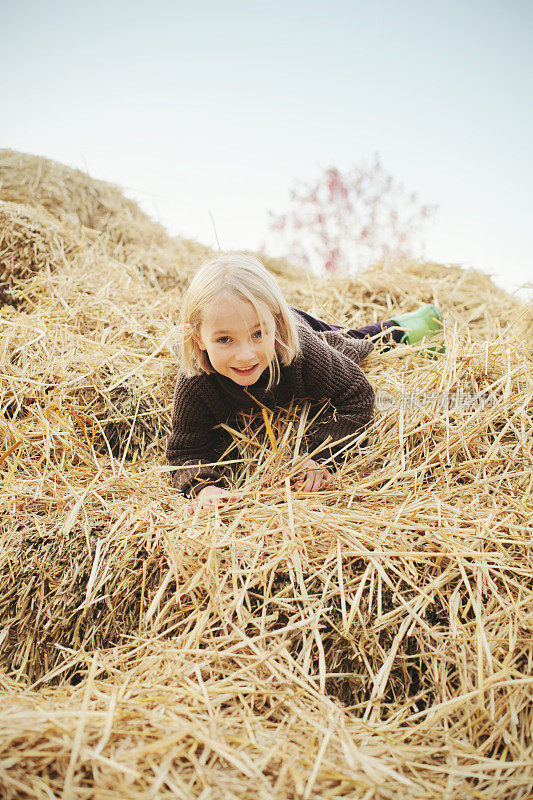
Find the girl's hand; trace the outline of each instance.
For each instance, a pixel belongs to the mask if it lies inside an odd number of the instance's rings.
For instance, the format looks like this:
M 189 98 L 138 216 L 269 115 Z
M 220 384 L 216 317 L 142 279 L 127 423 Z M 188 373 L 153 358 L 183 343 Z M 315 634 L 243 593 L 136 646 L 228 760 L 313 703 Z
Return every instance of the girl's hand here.
M 183 512 L 186 517 L 193 516 L 195 507 L 210 504 L 217 504 L 219 500 L 235 500 L 237 499 L 236 495 L 232 494 L 226 490 L 214 485 L 207 486 L 199 492 L 191 503 L 189 503 L 183 507 Z
M 236 500 L 237 499 L 236 495 L 232 494 L 228 491 L 217 486 L 212 485 L 208 485 L 199 492 L 196 497 L 196 501 L 201 504 L 210 503 L 215 503 L 222 499 Z
M 308 459 L 304 464 L 302 470 L 294 476 L 294 488 L 306 493 L 318 491 L 322 488 L 326 487 L 332 483 L 333 478 L 333 474 L 312 459 Z

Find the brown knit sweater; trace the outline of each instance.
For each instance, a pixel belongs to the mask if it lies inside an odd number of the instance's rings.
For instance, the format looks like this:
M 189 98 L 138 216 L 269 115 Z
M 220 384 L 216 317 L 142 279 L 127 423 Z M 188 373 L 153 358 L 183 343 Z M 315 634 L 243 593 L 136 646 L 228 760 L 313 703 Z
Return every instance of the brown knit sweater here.
M 170 464 L 179 468 L 173 474 L 173 485 L 186 494 L 195 494 L 206 485 L 226 485 L 226 473 L 217 464 L 226 446 L 215 426 L 234 420 L 239 412 L 259 407 L 253 398 L 270 408 L 288 405 L 292 398 L 316 402 L 330 400 L 335 410 L 332 419 L 318 423 L 307 439 L 308 448 L 314 449 L 331 437 L 332 443 L 321 453 L 322 457 L 336 454 L 334 442 L 356 432 L 371 420 L 374 401 L 374 391 L 358 364 L 373 348 L 371 341 L 353 339 L 334 332 L 316 333 L 302 318 L 297 319 L 301 351 L 289 366 L 281 366 L 279 383 L 267 391 L 268 369 L 246 392 L 230 379 L 217 373 L 204 374 L 190 378 L 179 375 L 175 389 L 172 428 L 167 447 L 167 457 Z

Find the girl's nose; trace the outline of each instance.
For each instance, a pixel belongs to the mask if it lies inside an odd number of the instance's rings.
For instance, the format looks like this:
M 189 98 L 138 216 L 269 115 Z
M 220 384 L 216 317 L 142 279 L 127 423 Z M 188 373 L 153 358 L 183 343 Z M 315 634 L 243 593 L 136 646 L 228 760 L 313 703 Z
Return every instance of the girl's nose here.
M 239 350 L 237 358 L 243 362 L 249 361 L 249 360 L 254 358 L 255 355 L 252 343 L 251 342 L 247 342 L 242 344 Z

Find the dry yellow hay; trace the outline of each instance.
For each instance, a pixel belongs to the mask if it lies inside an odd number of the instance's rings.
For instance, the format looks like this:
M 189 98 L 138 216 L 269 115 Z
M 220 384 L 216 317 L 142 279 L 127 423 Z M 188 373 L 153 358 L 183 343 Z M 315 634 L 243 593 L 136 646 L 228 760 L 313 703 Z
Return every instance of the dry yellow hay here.
M 145 215 L 134 202 L 126 198 L 118 187 L 92 178 L 81 171 L 42 157 L 6 150 L 0 150 L 0 199 L 43 209 L 58 220 L 104 233 L 115 243 L 165 243 L 168 238 L 164 229 Z
M 7 798 L 276 798 L 362 798 L 523 799 L 532 797 L 533 596 L 531 530 L 533 516 L 531 311 L 480 273 L 432 264 L 383 265 L 363 275 L 324 282 L 282 279 L 289 301 L 346 325 L 357 325 L 431 301 L 445 309 L 447 353 L 431 361 L 420 348 L 404 346 L 370 356 L 365 368 L 381 395 L 374 426 L 339 469 L 332 490 L 307 497 L 292 492 L 289 478 L 298 468 L 302 437 L 316 413 L 304 405 L 241 418 L 233 436 L 243 468 L 235 476 L 242 498 L 222 509 L 187 509 L 187 503 L 170 487 L 164 453 L 176 367 L 169 345 L 181 293 L 194 261 L 171 264 L 182 243 L 161 236 L 156 248 L 161 281 L 139 267 L 153 241 L 111 245 L 109 231 L 131 228 L 153 225 L 109 187 L 41 160 L 47 179 L 47 210 L 28 188 L 0 205 L 2 288 L 9 303 L 0 307 L 0 581 L 0 795 Z M 82 197 L 107 198 L 107 208 L 88 232 Z M 33 160 L 18 166 L 21 186 L 36 186 Z
M 150 218 L 116 186 L 92 178 L 85 173 L 45 158 L 4 149 L 0 151 L 0 201 L 22 204 L 46 211 L 48 215 L 62 223 L 77 227 L 81 233 L 97 232 L 108 256 L 137 269 L 146 284 L 164 289 L 185 287 L 197 266 L 213 254 L 209 248 L 192 240 L 170 238 L 164 228 Z M 298 270 L 283 259 L 265 257 L 266 266 L 278 275 L 298 274 Z
M 62 269 L 68 260 L 73 260 L 83 248 L 83 242 L 77 242 L 77 232 L 62 225 L 41 210 L 0 201 L 0 296 L 2 304 L 18 305 L 22 303 L 26 280 L 40 271 L 48 274 L 58 269 Z

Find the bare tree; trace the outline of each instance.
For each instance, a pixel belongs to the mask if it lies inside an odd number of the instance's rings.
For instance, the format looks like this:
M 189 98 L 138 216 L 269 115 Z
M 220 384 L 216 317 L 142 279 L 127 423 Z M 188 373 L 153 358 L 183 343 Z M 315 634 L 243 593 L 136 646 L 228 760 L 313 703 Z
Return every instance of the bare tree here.
M 384 170 L 378 155 L 370 165 L 355 166 L 343 173 L 333 167 L 326 169 L 314 184 L 298 183 L 290 193 L 290 208 L 286 213 L 278 215 L 270 213 L 270 238 L 267 246 L 276 246 L 287 257 L 315 271 L 348 272 L 361 270 L 386 257 L 405 257 L 418 258 L 423 256 L 425 228 L 437 211 L 438 206 L 421 203 L 416 193 L 408 193 L 403 186 Z

